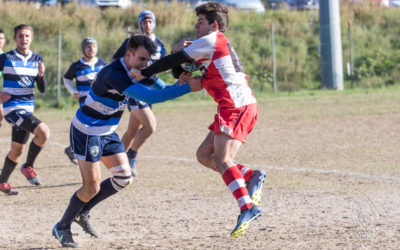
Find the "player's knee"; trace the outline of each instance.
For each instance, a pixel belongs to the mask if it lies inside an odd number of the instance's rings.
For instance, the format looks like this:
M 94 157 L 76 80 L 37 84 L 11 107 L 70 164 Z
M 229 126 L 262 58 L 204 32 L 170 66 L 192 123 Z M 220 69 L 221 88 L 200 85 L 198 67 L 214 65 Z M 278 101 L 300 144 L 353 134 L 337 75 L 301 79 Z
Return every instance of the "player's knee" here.
M 84 183 L 83 190 L 83 195 L 82 193 L 84 199 L 89 200 L 95 196 L 100 190 L 100 183 L 94 182 L 92 183 L 88 183 L 85 185 Z
M 125 164 L 123 165 L 111 168 L 111 170 L 113 177 L 111 178 L 111 182 L 113 186 L 116 190 L 120 190 L 131 184 L 133 180 L 133 177 L 130 170 L 129 164 Z
M 48 126 L 43 123 L 41 123 L 34 132 L 36 136 L 37 136 L 41 143 L 45 143 L 50 137 L 50 130 Z
M 205 162 L 209 159 L 210 155 L 205 152 L 202 148 L 198 148 L 196 152 L 196 154 L 197 160 L 201 163 Z

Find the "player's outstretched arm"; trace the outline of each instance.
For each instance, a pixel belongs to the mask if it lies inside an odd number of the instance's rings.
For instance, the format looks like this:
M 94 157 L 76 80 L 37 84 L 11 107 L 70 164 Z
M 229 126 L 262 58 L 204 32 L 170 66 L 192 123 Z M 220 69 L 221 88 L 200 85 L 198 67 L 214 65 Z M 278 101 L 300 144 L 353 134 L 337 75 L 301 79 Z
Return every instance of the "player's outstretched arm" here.
M 190 84 L 185 84 L 181 86 L 172 87 L 161 90 L 153 90 L 148 87 L 138 83 L 139 82 L 135 82 L 135 83 L 131 85 L 123 91 L 123 94 L 131 98 L 135 98 L 150 104 L 155 103 L 163 102 L 169 100 L 174 99 L 190 92 L 192 87 Z M 193 85 L 193 89 L 197 86 Z M 198 90 L 193 90 L 196 91 Z

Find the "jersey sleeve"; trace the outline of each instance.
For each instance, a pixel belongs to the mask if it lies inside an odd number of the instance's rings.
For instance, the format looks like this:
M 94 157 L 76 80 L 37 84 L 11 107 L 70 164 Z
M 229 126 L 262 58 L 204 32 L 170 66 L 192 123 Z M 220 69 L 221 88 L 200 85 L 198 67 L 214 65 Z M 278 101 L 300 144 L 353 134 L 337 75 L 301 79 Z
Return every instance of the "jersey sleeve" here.
M 213 53 L 214 47 L 209 38 L 209 36 L 206 36 L 193 41 L 192 40 L 192 44 L 187 47 L 183 49 L 184 52 L 196 61 L 202 60 L 211 59 Z
M 72 64 L 71 64 L 69 68 L 65 74 L 64 73 L 64 78 L 71 80 L 73 80 L 73 77 L 74 79 L 76 73 L 75 66 L 74 67 L 75 63 L 74 63 Z
M 0 71 L 3 71 L 6 57 L 5 55 L 7 54 L 4 53 L 0 55 Z
M 144 85 L 135 83 L 125 90 L 124 93 L 126 96 L 140 100 L 150 104 L 162 102 L 169 100 L 174 99 L 190 92 L 191 90 L 189 84 L 185 84 L 180 86 L 176 86 L 160 90 L 154 90 Z

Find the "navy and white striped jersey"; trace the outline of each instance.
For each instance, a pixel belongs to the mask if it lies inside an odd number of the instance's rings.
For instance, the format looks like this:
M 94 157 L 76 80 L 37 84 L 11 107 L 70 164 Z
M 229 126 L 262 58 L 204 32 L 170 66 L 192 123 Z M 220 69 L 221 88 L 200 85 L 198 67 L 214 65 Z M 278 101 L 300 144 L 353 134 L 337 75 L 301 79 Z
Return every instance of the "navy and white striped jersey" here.
M 102 70 L 98 72 L 83 106 L 80 107 L 72 121 L 73 126 L 82 132 L 88 135 L 107 135 L 113 133 L 117 128 L 123 112 L 127 105 L 128 98 L 135 98 L 150 103 L 162 102 L 168 100 L 176 98 L 190 92 L 190 87 L 188 83 L 181 86 L 172 87 L 162 90 L 153 90 L 148 87 L 138 83 L 135 79 L 130 76 L 129 71 L 124 63 L 123 58 L 119 59 L 105 66 Z
M 71 64 L 71 65 L 63 77 L 71 81 L 75 78 L 76 80 L 76 89 L 80 94 L 81 98 L 85 98 L 88 94 L 91 85 L 97 74 L 107 63 L 103 60 L 96 57 L 94 62 L 90 63 L 85 61 L 83 58 Z M 75 89 L 71 89 L 66 85 L 67 89 L 71 92 L 73 90 L 72 95 Z
M 43 58 L 39 55 L 31 51 L 25 56 L 21 54 L 15 49 L 0 55 L 0 71 L 3 70 L 3 77 L 4 79 L 2 92 L 7 92 L 11 94 L 11 99 L 3 104 L 4 114 L 5 115 L 16 109 L 23 109 L 32 113 L 34 110 L 34 93 L 35 81 L 37 81 L 38 71 L 38 62 L 39 60 L 43 62 Z

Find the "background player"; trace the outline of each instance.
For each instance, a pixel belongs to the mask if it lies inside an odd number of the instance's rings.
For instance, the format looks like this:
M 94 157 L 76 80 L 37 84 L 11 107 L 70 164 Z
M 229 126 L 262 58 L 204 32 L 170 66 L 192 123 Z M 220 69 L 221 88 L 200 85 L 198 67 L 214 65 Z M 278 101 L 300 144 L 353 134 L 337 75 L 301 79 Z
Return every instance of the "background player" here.
M 64 85 L 71 94 L 75 100 L 79 100 L 79 104 L 81 107 L 84 103 L 87 96 L 92 83 L 100 69 L 104 67 L 107 63 L 102 59 L 96 57 L 98 49 L 97 45 L 97 41 L 91 37 L 87 37 L 82 40 L 81 44 L 81 48 L 83 55 L 83 57 L 77 61 L 71 64 L 69 68 L 65 74 L 63 78 Z M 67 146 L 64 151 L 72 163 L 77 164 L 77 161 L 74 157 L 72 150 L 70 146 Z M 73 87 L 73 82 L 74 77 L 76 81 L 76 88 Z
M 3 106 L 4 112 L 1 116 L 4 114 L 5 118 L 12 126 L 11 149 L 6 158 L 0 176 L 0 190 L 10 195 L 18 194 L 18 191 L 11 186 L 8 182 L 9 177 L 15 168 L 29 138 L 30 133 L 34 133 L 34 137 L 30 144 L 26 161 L 21 168 L 21 172 L 31 184 L 36 185 L 41 184 L 33 167 L 34 162 L 50 135 L 50 131 L 46 124 L 42 122 L 33 115 L 34 107 L 34 82 L 36 82 L 40 92 L 45 92 L 47 85 L 45 78 L 45 68 L 42 57 L 30 50 L 30 45 L 33 39 L 33 29 L 30 25 L 20 24 L 14 28 L 14 39 L 16 43 L 16 49 L 0 55 L 0 70 L 3 70 L 3 74 L 4 80 L 2 92 Z M 3 96 L 9 94 L 9 99 Z
M 251 222 L 262 214 L 262 210 L 258 205 L 261 199 L 262 186 L 266 178 L 266 173 L 262 170 L 252 170 L 236 162 L 235 157 L 240 147 L 257 122 L 258 116 L 258 109 L 255 97 L 248 85 L 247 78 L 239 59 L 235 51 L 224 33 L 228 27 L 228 9 L 221 4 L 213 2 L 209 2 L 199 6 L 195 10 L 198 18 L 195 27 L 197 40 L 193 41 L 185 40 L 174 46 L 172 55 L 164 57 L 147 68 L 142 70 L 133 69 L 132 74 L 139 78 L 157 73 L 173 67 L 174 76 L 178 75 L 183 69 L 177 65 L 190 61 L 198 64 L 203 75 L 202 82 L 205 88 L 218 104 L 218 112 L 215 116 L 214 121 L 209 127 L 210 131 L 198 149 L 196 154 L 199 162 L 205 166 L 216 170 L 221 174 L 224 181 L 238 202 L 241 211 L 236 226 L 232 232 L 230 237 L 235 238 L 245 232 Z
M 74 193 L 62 218 L 54 227 L 52 233 L 65 247 L 76 247 L 80 245 L 74 241 L 70 230 L 71 224 L 74 220 L 88 233 L 97 238 L 98 234 L 89 221 L 89 212 L 97 204 L 132 183 L 132 176 L 124 146 L 115 131 L 118 125 L 123 112 L 126 107 L 128 97 L 142 100 L 148 103 L 154 103 L 176 98 L 192 91 L 199 91 L 202 87 L 200 81 L 191 81 L 187 84 L 162 90 L 152 90 L 136 81 L 128 74 L 131 68 L 142 68 L 146 66 L 151 54 L 155 53 L 155 45 L 147 36 L 140 36 L 132 36 L 129 40 L 125 56 L 105 66 L 98 74 L 90 90 L 84 105 L 80 107 L 72 121 L 70 134 L 71 144 L 74 153 L 77 158 L 83 180 L 82 187 Z M 113 176 L 101 182 L 100 161 L 110 170 Z
M 132 171 L 133 176 L 137 176 L 136 159 L 139 149 L 144 143 L 156 130 L 156 118 L 151 109 L 151 105 L 142 101 L 130 98 L 132 99 L 129 99 L 128 108 L 130 112 L 130 116 L 127 130 L 126 130 L 121 139 L 125 146 Z M 167 53 L 163 42 L 153 32 L 156 26 L 156 19 L 154 14 L 149 10 L 145 10 L 140 13 L 138 17 L 138 24 L 139 30 L 153 41 L 156 46 L 156 52 L 149 61 L 149 65 L 159 59 L 167 55 Z M 139 82 L 157 89 L 162 89 L 169 86 L 163 81 L 155 75 L 154 75 Z M 127 39 L 124 42 L 113 56 L 113 60 L 117 60 L 125 54 Z

